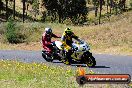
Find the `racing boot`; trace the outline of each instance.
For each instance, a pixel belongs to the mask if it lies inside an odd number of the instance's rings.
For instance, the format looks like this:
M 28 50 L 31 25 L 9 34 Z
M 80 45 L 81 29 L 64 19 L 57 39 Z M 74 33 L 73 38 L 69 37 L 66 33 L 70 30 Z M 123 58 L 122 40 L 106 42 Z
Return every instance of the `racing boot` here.
M 68 56 L 65 61 L 64 63 L 67 65 L 71 65 L 72 63 L 72 59 Z
M 67 65 L 71 65 L 71 64 L 68 60 L 63 63 Z

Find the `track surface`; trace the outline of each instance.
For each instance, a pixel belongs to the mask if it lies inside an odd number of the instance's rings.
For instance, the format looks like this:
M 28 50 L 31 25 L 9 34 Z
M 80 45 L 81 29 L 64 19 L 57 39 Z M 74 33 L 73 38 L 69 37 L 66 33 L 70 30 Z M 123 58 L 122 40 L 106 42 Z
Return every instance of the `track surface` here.
M 97 64 L 98 65 L 93 68 L 91 68 L 85 67 L 92 70 L 96 72 L 103 73 L 108 73 L 121 74 L 119 73 L 124 74 L 130 74 L 132 77 L 132 56 L 122 56 L 116 55 L 100 54 L 94 54 L 92 55 L 96 58 Z M 41 51 L 26 51 L 20 50 L 22 51 L 18 50 L 0 50 L 0 59 L 8 60 L 17 59 L 24 62 L 47 62 L 42 58 L 41 54 Z M 56 60 L 54 64 L 61 65 L 65 65 L 62 63 L 60 63 L 57 61 Z M 76 68 L 76 64 L 74 64 L 72 66 L 74 70 Z

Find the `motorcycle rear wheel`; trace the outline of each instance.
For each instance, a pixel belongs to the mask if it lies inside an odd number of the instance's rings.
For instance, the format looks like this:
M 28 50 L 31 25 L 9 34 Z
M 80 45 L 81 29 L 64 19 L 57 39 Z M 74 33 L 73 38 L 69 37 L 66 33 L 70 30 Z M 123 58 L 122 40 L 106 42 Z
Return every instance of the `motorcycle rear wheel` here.
M 53 61 L 52 56 L 49 56 L 48 53 L 47 55 L 45 51 L 42 51 L 42 57 L 48 62 L 52 62 Z

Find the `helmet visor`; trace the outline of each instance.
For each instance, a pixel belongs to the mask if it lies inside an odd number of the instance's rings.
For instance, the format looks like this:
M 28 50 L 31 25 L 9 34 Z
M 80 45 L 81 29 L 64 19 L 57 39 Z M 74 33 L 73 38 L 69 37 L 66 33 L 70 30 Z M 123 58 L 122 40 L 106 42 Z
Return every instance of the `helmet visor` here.
M 52 30 L 50 30 L 46 31 L 47 34 L 51 34 L 52 32 Z
M 73 33 L 70 31 L 66 31 L 66 34 L 71 35 Z

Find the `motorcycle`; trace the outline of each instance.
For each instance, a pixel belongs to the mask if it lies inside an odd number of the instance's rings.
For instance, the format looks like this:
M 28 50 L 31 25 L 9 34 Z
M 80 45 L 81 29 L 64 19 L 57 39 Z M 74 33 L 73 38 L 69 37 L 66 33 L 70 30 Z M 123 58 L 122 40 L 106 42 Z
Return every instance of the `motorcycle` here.
M 91 52 L 90 51 L 90 46 L 85 41 L 81 40 L 82 41 L 74 41 L 72 44 L 72 49 L 71 47 L 72 52 L 71 57 L 74 59 L 72 59 L 73 61 L 81 64 L 85 64 L 89 67 L 94 67 L 96 65 L 96 61 Z M 51 62 L 56 59 L 61 61 L 61 60 L 65 59 L 66 55 L 66 52 L 68 52 L 68 49 L 64 47 L 67 47 L 68 46 L 64 46 L 62 42 L 60 41 L 55 41 L 54 43 L 53 41 L 54 51 L 53 49 L 53 54 L 48 56 L 46 53 L 46 51 L 42 51 L 42 55 L 43 57 L 46 61 Z

